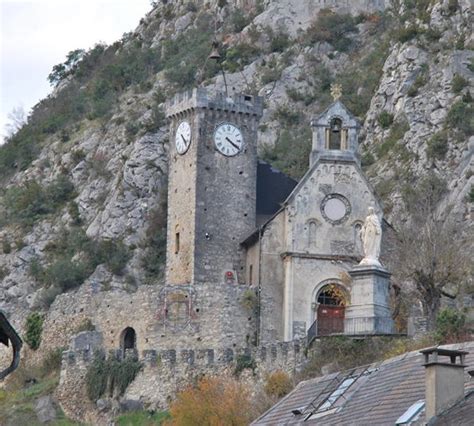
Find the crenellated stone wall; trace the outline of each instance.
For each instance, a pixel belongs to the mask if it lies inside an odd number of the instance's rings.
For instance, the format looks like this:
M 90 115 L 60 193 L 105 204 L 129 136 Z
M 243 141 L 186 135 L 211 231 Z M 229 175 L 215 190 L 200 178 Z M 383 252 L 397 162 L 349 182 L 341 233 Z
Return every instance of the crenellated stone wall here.
M 233 375 L 239 359 L 243 355 L 255 361 L 256 368 L 248 377 L 253 384 L 264 381 L 267 374 L 277 370 L 284 370 L 291 376 L 303 366 L 306 360 L 305 341 L 294 342 L 282 342 L 260 347 L 212 347 L 200 349 L 149 349 L 134 353 L 142 363 L 142 370 L 128 388 L 122 399 L 137 401 L 146 408 L 159 410 L 167 408 L 170 402 L 178 392 L 204 375 L 212 376 Z M 104 422 L 107 416 L 96 409 L 96 405 L 89 401 L 86 394 L 85 378 L 88 369 L 94 358 L 95 351 L 101 350 L 102 337 L 100 332 L 82 332 L 72 340 L 70 350 L 63 352 L 63 358 L 60 382 L 56 395 L 66 416 L 79 421 L 91 421 L 98 425 Z M 112 350 L 107 355 L 119 359 L 124 356 L 122 351 Z

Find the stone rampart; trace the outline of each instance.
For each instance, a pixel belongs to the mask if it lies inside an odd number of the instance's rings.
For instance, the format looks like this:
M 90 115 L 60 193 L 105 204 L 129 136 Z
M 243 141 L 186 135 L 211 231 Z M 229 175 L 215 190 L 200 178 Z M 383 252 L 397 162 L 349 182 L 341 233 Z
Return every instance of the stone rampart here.
M 280 370 L 286 371 L 290 376 L 301 369 L 306 360 L 303 340 L 292 342 L 281 342 L 260 347 L 242 347 L 195 349 L 147 349 L 133 354 L 142 362 L 142 370 L 128 388 L 123 398 L 129 400 L 139 401 L 145 408 L 158 410 L 166 408 L 178 392 L 204 375 L 211 376 L 232 375 L 243 360 L 253 360 L 255 367 L 252 372 L 249 368 L 247 378 L 254 384 L 264 381 L 269 372 Z M 99 348 L 100 340 L 97 336 L 98 332 L 86 332 L 80 337 L 83 343 L 88 340 L 91 344 L 71 344 L 71 349 L 63 353 L 61 376 L 57 396 L 62 408 L 68 417 L 80 421 L 91 421 L 98 422 L 96 407 L 87 399 L 85 379 L 87 371 L 94 358 L 94 354 Z M 107 357 L 123 358 L 124 354 L 119 350 L 109 350 Z M 126 356 L 131 355 L 128 350 Z

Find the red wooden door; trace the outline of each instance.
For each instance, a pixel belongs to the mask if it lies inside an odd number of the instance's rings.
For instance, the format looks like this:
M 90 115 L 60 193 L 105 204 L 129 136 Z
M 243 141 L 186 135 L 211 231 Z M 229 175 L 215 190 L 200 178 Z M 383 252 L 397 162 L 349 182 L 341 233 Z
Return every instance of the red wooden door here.
M 321 336 L 343 333 L 344 329 L 344 322 L 345 308 L 344 306 L 324 305 L 318 305 L 317 316 L 318 335 Z

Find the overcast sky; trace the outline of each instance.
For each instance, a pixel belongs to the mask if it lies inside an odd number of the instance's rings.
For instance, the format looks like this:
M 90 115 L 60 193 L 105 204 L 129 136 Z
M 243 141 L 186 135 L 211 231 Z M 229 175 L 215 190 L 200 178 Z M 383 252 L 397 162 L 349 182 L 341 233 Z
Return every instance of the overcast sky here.
M 27 111 L 52 90 L 46 78 L 54 65 L 65 61 L 65 57 L 68 52 L 78 48 L 87 49 L 100 41 L 110 44 L 120 38 L 126 32 L 134 30 L 138 25 L 140 20 L 151 8 L 150 0 L 0 0 L 0 77 L 1 81 L 0 94 L 1 101 L 0 112 L 0 134 L 5 135 L 5 125 L 8 121 L 7 116 L 16 107 L 21 106 Z

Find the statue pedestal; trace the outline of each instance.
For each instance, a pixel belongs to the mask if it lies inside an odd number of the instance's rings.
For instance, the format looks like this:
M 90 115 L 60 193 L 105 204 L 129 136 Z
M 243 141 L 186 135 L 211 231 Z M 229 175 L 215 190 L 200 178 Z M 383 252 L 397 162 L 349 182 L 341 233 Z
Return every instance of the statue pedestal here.
M 389 304 L 389 283 L 391 274 L 381 266 L 369 265 L 358 265 L 348 272 L 352 278 L 351 299 L 350 306 L 347 307 L 345 313 L 344 334 L 349 335 L 394 334 L 394 324 L 391 315 L 391 310 Z

